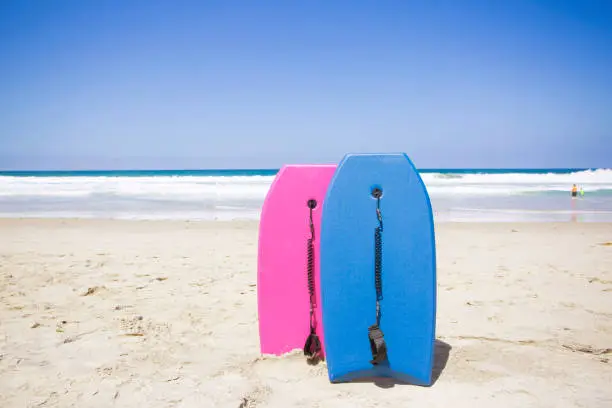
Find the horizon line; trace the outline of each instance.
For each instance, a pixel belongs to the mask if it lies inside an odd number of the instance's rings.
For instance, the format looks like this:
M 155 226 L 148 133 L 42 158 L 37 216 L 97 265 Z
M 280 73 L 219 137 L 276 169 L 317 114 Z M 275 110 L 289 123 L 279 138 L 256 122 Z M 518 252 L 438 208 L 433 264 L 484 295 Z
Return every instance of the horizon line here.
M 97 173 L 122 172 L 188 172 L 192 171 L 215 172 L 251 172 L 255 171 L 266 172 L 278 172 L 281 168 L 147 168 L 137 168 L 123 169 L 117 168 L 115 169 L 42 169 L 32 170 L 0 169 L 0 174 L 15 173 Z M 513 170 L 526 171 L 524 170 L 533 171 L 543 170 L 554 171 L 582 171 L 591 170 L 610 169 L 607 167 L 425 167 L 421 168 L 415 168 L 419 171 L 458 171 L 485 171 L 489 170 L 502 171 L 509 171 Z

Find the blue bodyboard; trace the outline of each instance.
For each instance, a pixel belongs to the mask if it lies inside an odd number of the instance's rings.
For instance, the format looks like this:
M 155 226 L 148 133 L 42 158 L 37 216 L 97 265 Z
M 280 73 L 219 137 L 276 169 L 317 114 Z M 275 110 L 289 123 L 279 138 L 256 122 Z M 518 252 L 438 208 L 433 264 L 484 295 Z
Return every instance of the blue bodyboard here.
M 436 302 L 436 260 L 433 215 L 427 190 L 419 174 L 406 154 L 347 154 L 339 164 L 328 188 L 323 205 L 320 238 L 320 274 L 322 321 L 325 332 L 325 349 L 330 382 L 344 382 L 363 378 L 390 377 L 400 382 L 422 385 L 431 385 L 435 338 Z M 379 226 L 376 209 L 379 204 L 383 225 L 381 236 L 382 261 L 381 266 L 382 293 L 380 323 L 387 349 L 386 360 L 375 365 L 370 362 L 372 355 L 368 333 L 368 327 L 377 322 L 375 278 L 375 228 Z M 383 190 L 379 202 L 371 193 L 375 187 Z

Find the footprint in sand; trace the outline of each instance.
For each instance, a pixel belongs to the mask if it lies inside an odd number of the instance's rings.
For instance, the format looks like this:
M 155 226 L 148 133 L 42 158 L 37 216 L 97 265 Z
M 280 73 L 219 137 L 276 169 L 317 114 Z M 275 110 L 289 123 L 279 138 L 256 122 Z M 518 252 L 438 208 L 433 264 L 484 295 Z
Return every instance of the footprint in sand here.
M 263 386 L 259 385 L 242 397 L 238 408 L 254 408 L 265 402 L 269 396 L 272 392 L 271 388 L 267 386 Z
M 151 334 L 157 337 L 163 334 L 170 334 L 170 325 L 167 323 L 155 323 L 148 319 L 144 319 L 143 316 L 136 316 L 129 318 L 120 318 L 120 327 L 123 332 L 124 330 L 124 336 L 135 337 L 140 337 Z

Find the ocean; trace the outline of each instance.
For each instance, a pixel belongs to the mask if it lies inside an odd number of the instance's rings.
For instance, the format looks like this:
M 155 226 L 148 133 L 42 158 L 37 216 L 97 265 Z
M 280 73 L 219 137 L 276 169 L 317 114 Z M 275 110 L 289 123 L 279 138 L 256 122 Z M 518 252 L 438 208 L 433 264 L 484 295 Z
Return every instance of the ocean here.
M 152 219 L 206 220 L 258 219 L 263 201 L 277 170 L 253 170 L 99 171 L 48 171 L 44 172 L 0 171 L 0 217 Z M 612 169 L 425 169 L 420 171 L 430 196 L 436 222 L 514 222 L 518 221 L 599 222 L 612 222 Z M 584 189 L 584 197 L 571 199 L 570 190 L 573 183 Z

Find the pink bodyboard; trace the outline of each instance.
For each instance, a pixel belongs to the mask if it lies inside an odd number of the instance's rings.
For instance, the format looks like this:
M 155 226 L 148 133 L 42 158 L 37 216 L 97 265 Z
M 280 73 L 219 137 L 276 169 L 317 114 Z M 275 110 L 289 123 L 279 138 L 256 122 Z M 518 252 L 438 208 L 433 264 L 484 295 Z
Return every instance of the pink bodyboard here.
M 315 311 L 316 331 L 321 343 L 323 357 L 323 334 L 320 304 L 319 273 L 319 236 L 323 201 L 330 181 L 336 169 L 336 165 L 286 165 L 280 169 L 270 188 L 263 204 L 259 226 L 258 255 L 258 308 L 260 343 L 261 353 L 278 355 L 297 349 L 302 349 L 310 332 L 310 298 L 308 288 L 307 265 L 307 241 L 310 237 L 309 210 L 307 203 L 310 199 L 316 200 L 317 204 L 313 211 L 313 221 L 315 233 L 314 245 L 314 272 L 316 307 Z

